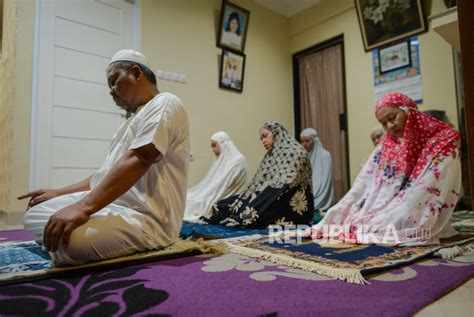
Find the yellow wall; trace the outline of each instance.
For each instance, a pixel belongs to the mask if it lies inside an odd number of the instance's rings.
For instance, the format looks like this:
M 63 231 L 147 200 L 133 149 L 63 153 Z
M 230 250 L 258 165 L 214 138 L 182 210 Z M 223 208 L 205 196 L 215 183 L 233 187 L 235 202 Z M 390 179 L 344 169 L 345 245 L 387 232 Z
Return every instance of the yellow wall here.
M 14 84 L 15 88 L 14 95 L 13 127 L 12 142 L 13 146 L 12 151 L 12 164 L 11 169 L 14 175 L 11 180 L 10 209 L 14 211 L 20 211 L 25 210 L 26 202 L 17 200 L 18 195 L 28 192 L 29 186 L 29 179 L 31 116 L 32 94 L 32 73 L 33 67 L 34 33 L 35 9 L 34 1 L 26 0 L 17 0 L 17 16 L 16 38 L 18 39 L 16 43 L 15 74 Z
M 219 130 L 227 131 L 248 160 L 251 174 L 254 172 L 264 152 L 257 135 L 259 128 L 264 121 L 273 119 L 281 121 L 292 133 L 293 129 L 293 98 L 291 54 L 340 34 L 344 34 L 349 129 L 350 168 L 352 180 L 356 175 L 360 166 L 372 148 L 368 135 L 372 127 L 376 122 L 373 116 L 373 84 L 370 53 L 365 53 L 352 0 L 321 0 L 321 3 L 289 19 L 285 18 L 259 6 L 251 0 L 233 0 L 238 4 L 251 11 L 246 50 L 246 63 L 244 89 L 242 95 L 218 88 L 219 49 L 214 45 L 221 0 L 141 0 L 141 49 L 150 59 L 154 71 L 158 69 L 187 74 L 188 83 L 184 85 L 159 79 L 159 89 L 172 92 L 183 100 L 190 116 L 192 150 L 196 159 L 191 164 L 190 185 L 194 184 L 207 172 L 212 160 L 209 142 L 210 135 Z M 3 53 L 0 64 L 0 210 L 13 211 L 23 211 L 26 203 L 16 201 L 16 196 L 28 190 L 31 104 L 31 85 L 33 61 L 34 1 L 26 0 L 5 0 L 6 11 L 4 25 Z M 419 36 L 424 103 L 422 109 L 435 108 L 446 110 L 450 121 L 457 125 L 455 93 L 451 48 L 433 30 Z M 445 9 L 441 0 L 433 0 L 431 13 Z
M 210 136 L 215 132 L 221 130 L 228 132 L 241 152 L 246 156 L 249 164 L 250 174 L 254 173 L 264 153 L 258 137 L 259 127 L 267 120 L 278 120 L 293 132 L 293 115 L 291 57 L 288 50 L 287 19 L 257 5 L 252 1 L 232 1 L 250 11 L 249 30 L 245 49 L 246 59 L 243 93 L 234 93 L 218 88 L 219 62 L 218 55 L 221 51 L 216 48 L 216 30 L 221 2 L 220 0 L 201 0 L 197 1 L 181 0 L 141 0 L 141 49 L 149 59 L 154 70 L 159 69 L 186 74 L 188 83 L 184 85 L 167 81 L 158 80 L 159 90 L 172 92 L 179 96 L 183 101 L 190 117 L 191 135 L 191 146 L 196 160 L 190 164 L 190 186 L 194 184 L 205 175 L 211 163 Z
M 292 132 L 293 126 L 291 60 L 288 50 L 287 19 L 259 6 L 248 0 L 235 2 L 251 11 L 248 37 L 245 52 L 247 56 L 243 94 L 218 89 L 219 50 L 215 45 L 215 28 L 218 23 L 221 0 L 188 1 L 184 0 L 141 0 L 141 48 L 151 61 L 153 70 L 160 69 L 187 74 L 187 85 L 159 80 L 160 90 L 173 92 L 183 100 L 190 116 L 192 149 L 196 159 L 191 165 L 190 184 L 195 184 L 206 172 L 212 161 L 209 138 L 215 131 L 222 130 L 227 131 L 235 141 L 240 150 L 247 156 L 251 174 L 255 170 L 264 152 L 258 140 L 258 129 L 264 121 L 272 119 L 279 120 Z M 18 195 L 28 190 L 29 176 L 31 96 L 34 38 L 34 0 L 5 0 L 9 7 L 6 22 L 11 24 L 4 32 L 6 47 L 11 49 L 11 59 L 2 60 L 0 67 L 1 107 L 0 119 L 2 123 L 0 130 L 2 148 L 10 149 L 0 153 L 0 210 L 17 212 L 25 209 L 26 202 L 15 200 Z
M 0 123 L 0 137 L 1 141 L 0 160 L 0 209 L 9 212 L 18 212 L 24 210 L 27 202 L 15 200 L 17 196 L 27 191 L 29 183 L 29 161 L 31 106 L 34 29 L 34 1 L 24 0 L 5 0 L 5 25 L 0 71 Z
M 4 4 L 4 8 L 0 6 L 0 10 L 4 9 L 3 34 L 2 49 L 0 55 L 0 210 L 7 210 L 9 204 L 10 184 L 11 176 L 10 172 L 11 156 L 11 122 L 13 103 L 13 86 L 14 56 L 15 48 L 13 44 L 15 20 L 12 18 L 15 14 L 15 3 L 7 0 Z
M 290 38 L 290 50 L 292 54 L 344 33 L 346 84 L 350 166 L 351 182 L 356 177 L 360 168 L 373 148 L 369 137 L 371 129 L 377 124 L 373 113 L 374 97 L 371 57 L 371 53 L 364 50 L 356 13 L 353 0 L 321 0 L 320 4 L 310 8 L 294 16 L 289 20 Z M 455 87 L 452 52 L 451 47 L 436 33 L 431 29 L 426 33 L 419 35 L 419 47 L 422 85 L 423 103 L 420 108 L 421 110 L 434 109 L 445 110 L 450 121 L 457 127 L 457 117 Z M 438 12 L 445 9 L 443 2 L 439 0 L 433 0 L 431 13 Z M 426 0 L 429 15 L 431 3 Z

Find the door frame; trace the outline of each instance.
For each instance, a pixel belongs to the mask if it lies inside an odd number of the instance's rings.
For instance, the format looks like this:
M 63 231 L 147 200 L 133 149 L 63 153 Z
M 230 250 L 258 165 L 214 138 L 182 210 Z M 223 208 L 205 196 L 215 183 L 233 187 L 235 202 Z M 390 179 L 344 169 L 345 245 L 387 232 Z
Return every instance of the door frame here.
M 348 190 L 350 187 L 350 161 L 348 129 L 347 114 L 347 105 L 346 82 L 345 60 L 344 41 L 344 34 L 339 35 L 334 37 L 295 53 L 292 55 L 294 102 L 294 116 L 295 138 L 299 140 L 299 136 L 302 130 L 300 120 L 301 111 L 300 110 L 300 92 L 299 69 L 299 58 L 318 52 L 335 45 L 341 45 L 342 66 L 343 94 L 343 102 L 344 116 L 339 117 L 340 128 L 345 131 L 344 137 L 345 141 L 347 179 L 348 183 Z
M 459 0 L 458 3 L 459 27 L 461 50 L 462 68 L 464 88 L 464 99 L 465 127 L 466 129 L 468 158 L 470 171 L 471 201 L 471 207 L 474 206 L 474 60 L 473 56 L 474 52 L 474 32 L 472 28 L 470 20 L 474 11 L 474 3 L 470 0 Z

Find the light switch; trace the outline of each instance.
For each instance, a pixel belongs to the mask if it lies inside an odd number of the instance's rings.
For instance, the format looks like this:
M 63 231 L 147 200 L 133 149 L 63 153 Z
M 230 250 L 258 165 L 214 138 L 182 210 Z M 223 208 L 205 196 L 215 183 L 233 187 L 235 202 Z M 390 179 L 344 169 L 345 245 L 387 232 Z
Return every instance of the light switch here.
M 176 82 L 185 84 L 187 81 L 187 77 L 185 74 L 181 74 L 157 69 L 156 74 L 159 79 L 162 79 L 170 81 L 174 81 Z

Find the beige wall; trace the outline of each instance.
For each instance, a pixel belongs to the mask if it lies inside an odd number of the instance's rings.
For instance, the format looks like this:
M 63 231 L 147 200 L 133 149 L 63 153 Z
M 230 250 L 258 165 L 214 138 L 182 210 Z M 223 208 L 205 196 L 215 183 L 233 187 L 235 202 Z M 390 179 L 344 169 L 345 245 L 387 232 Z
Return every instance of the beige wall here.
M 16 59 L 14 84 L 15 88 L 14 95 L 13 127 L 12 142 L 13 146 L 12 151 L 12 175 L 10 199 L 10 210 L 17 211 L 25 210 L 26 202 L 16 200 L 17 196 L 28 191 L 29 183 L 29 171 L 31 120 L 32 90 L 33 54 L 34 48 L 34 32 L 35 10 L 34 1 L 26 0 L 17 0 L 17 16 L 16 38 L 18 39 L 16 43 Z
M 320 4 L 302 12 L 289 20 L 290 38 L 290 50 L 292 54 L 344 33 L 344 41 L 347 103 L 349 134 L 349 149 L 351 182 L 356 176 L 361 166 L 367 158 L 372 149 L 371 142 L 369 138 L 370 131 L 377 124 L 372 110 L 374 105 L 371 54 L 364 51 L 362 40 L 353 1 L 349 0 L 321 0 Z M 445 110 L 450 121 L 457 127 L 457 117 L 453 61 L 451 48 L 440 36 L 430 29 L 427 33 L 419 35 L 419 47 L 422 83 L 423 104 L 419 108 L 423 110 L 430 109 Z M 431 12 L 438 12 L 444 9 L 444 3 L 440 0 L 433 0 Z M 426 1 L 428 9 L 431 5 L 430 1 Z
M 15 2 L 6 0 L 4 3 L 4 7 L 0 6 L 0 10 L 4 11 L 2 49 L 0 55 L 0 210 L 7 210 L 9 205 L 10 184 L 11 178 L 10 170 L 11 160 L 11 130 L 12 122 L 11 122 L 13 103 L 13 85 L 14 59 L 15 47 L 13 46 L 15 19 L 11 17 L 15 17 Z
M 293 132 L 293 114 L 291 54 L 343 33 L 345 40 L 345 52 L 348 106 L 351 179 L 355 177 L 360 166 L 372 148 L 368 135 L 375 122 L 372 111 L 373 99 L 373 84 L 370 53 L 364 52 L 357 20 L 352 0 L 322 0 L 320 4 L 301 13 L 290 19 L 285 18 L 259 6 L 251 0 L 237 0 L 233 1 L 251 11 L 248 38 L 245 52 L 247 56 L 244 89 L 242 94 L 226 91 L 218 88 L 219 49 L 215 47 L 215 35 L 221 0 L 141 0 L 141 48 L 151 61 L 153 70 L 159 69 L 186 74 L 189 81 L 186 85 L 159 80 L 160 90 L 173 92 L 183 100 L 190 115 L 192 149 L 196 160 L 191 164 L 190 185 L 195 184 L 206 172 L 212 161 L 208 137 L 215 131 L 225 130 L 233 137 L 240 150 L 247 156 L 251 174 L 254 172 L 264 152 L 258 139 L 258 129 L 264 121 L 272 119 L 279 120 Z M 34 15 L 34 0 L 5 0 L 6 11 L 4 25 L 3 52 L 0 63 L 0 210 L 19 211 L 24 209 L 26 203 L 16 201 L 15 196 L 28 190 L 31 104 L 31 85 L 33 57 Z M 422 109 L 435 108 L 446 110 L 450 120 L 457 125 L 453 71 L 451 49 L 436 33 L 430 31 L 420 36 L 420 48 L 424 103 Z M 443 10 L 442 0 L 434 0 L 431 12 Z
M 247 54 L 244 90 L 242 94 L 222 90 L 218 88 L 219 49 L 215 46 L 215 29 L 220 9 L 220 0 L 201 0 L 197 1 L 177 0 L 141 0 L 141 47 L 152 63 L 153 70 L 160 69 L 187 74 L 187 85 L 159 80 L 160 90 L 173 92 L 183 100 L 190 116 L 192 149 L 196 159 L 191 165 L 190 185 L 196 183 L 206 172 L 212 161 L 209 142 L 210 134 L 223 129 L 231 135 L 242 152 L 247 156 L 252 174 L 264 153 L 258 139 L 258 129 L 263 122 L 270 119 L 280 120 L 292 132 L 293 126 L 291 60 L 288 50 L 287 19 L 271 12 L 255 4 L 251 0 L 234 2 L 252 11 L 245 53 Z M 10 13 L 5 22 L 11 24 L 4 30 L 6 49 L 11 49 L 10 59 L 2 59 L 0 66 L 1 108 L 0 119 L 2 123 L 0 130 L 1 146 L 10 150 L 0 152 L 0 210 L 11 211 L 23 211 L 27 203 L 15 200 L 18 195 L 28 190 L 29 176 L 31 96 L 34 38 L 34 0 L 5 0 Z
M 216 29 L 221 1 L 217 0 L 201 0 L 197 1 L 181 0 L 141 0 L 141 49 L 149 59 L 154 70 L 159 69 L 186 74 L 188 83 L 184 85 L 167 81 L 159 80 L 158 85 L 161 91 L 168 91 L 176 94 L 182 99 L 189 114 L 191 130 L 191 142 L 195 160 L 190 166 L 190 186 L 194 184 L 205 175 L 212 161 L 209 138 L 216 131 L 223 130 L 229 133 L 239 149 L 247 158 L 251 174 L 254 173 L 264 153 L 258 137 L 258 129 L 266 120 L 275 119 L 283 123 L 289 130 L 293 132 L 293 115 L 291 58 L 288 49 L 287 19 L 257 5 L 252 1 L 232 1 L 250 11 L 249 29 L 245 50 L 246 60 L 244 86 L 241 94 L 223 90 L 218 87 L 219 49 L 216 48 Z
M 18 195 L 27 191 L 29 182 L 29 161 L 32 81 L 34 24 L 34 1 L 26 0 L 5 0 L 5 25 L 3 44 L 2 61 L 0 67 L 0 115 L 1 119 L 0 132 L 1 145 L 0 156 L 0 209 L 9 212 L 16 212 L 24 210 L 27 203 L 15 200 Z

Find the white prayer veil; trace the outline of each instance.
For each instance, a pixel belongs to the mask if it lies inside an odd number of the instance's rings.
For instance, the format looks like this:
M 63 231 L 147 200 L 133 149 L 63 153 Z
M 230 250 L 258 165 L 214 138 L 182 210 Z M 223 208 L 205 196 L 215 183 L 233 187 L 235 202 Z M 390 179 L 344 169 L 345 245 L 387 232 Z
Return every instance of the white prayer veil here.
M 218 142 L 220 149 L 220 155 L 216 158 L 206 176 L 195 186 L 188 190 L 185 214 L 185 220 L 192 220 L 196 221 L 201 216 L 209 216 L 212 205 L 218 201 L 241 193 L 245 187 L 247 180 L 247 162 L 245 157 L 240 153 L 227 133 L 220 131 L 211 136 L 212 141 Z
M 302 137 L 310 137 L 313 141 L 313 148 L 308 152 L 311 163 L 313 173 L 312 178 L 314 202 L 314 206 L 315 210 L 325 211 L 331 207 L 333 203 L 334 190 L 332 180 L 332 162 L 331 155 L 322 145 L 318 137 L 317 131 L 311 128 L 307 128 L 302 131 L 300 135 Z

